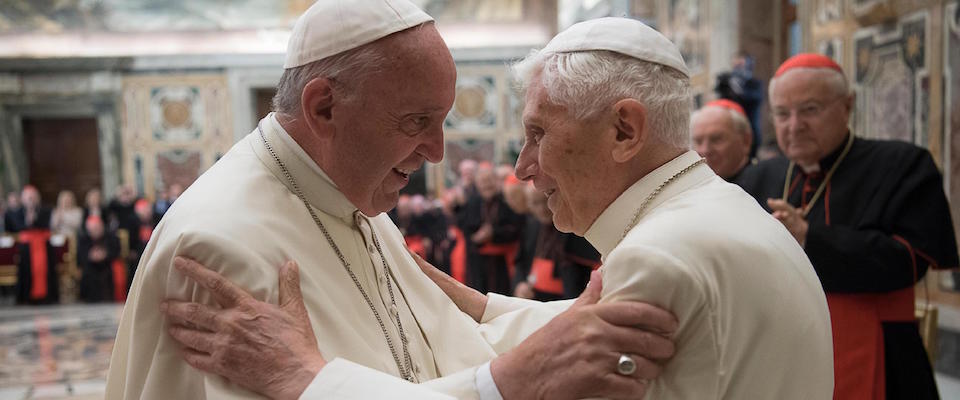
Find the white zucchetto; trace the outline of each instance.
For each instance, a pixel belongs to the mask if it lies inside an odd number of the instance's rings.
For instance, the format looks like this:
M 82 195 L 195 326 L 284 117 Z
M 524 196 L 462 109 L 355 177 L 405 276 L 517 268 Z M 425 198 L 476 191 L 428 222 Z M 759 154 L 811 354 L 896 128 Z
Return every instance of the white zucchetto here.
M 575 24 L 557 35 L 541 50 L 542 54 L 605 50 L 623 54 L 637 59 L 670 67 L 682 73 L 689 78 L 689 72 L 678 49 L 669 39 L 640 21 L 628 18 L 606 17 L 586 21 Z
M 408 0 L 318 0 L 298 19 L 292 31 L 288 46 L 284 68 L 294 68 L 344 52 L 372 42 L 394 33 L 408 29 L 433 20 L 434 19 Z

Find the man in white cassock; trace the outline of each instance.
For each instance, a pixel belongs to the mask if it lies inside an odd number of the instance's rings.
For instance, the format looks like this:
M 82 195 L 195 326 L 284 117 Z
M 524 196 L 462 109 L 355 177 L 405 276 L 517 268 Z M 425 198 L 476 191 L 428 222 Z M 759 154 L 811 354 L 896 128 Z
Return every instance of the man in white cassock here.
M 674 312 L 679 322 L 673 335 L 677 352 L 647 388 L 648 399 L 830 399 L 833 391 L 831 330 L 825 297 L 813 268 L 792 236 L 740 189 L 717 176 L 695 152 L 687 150 L 691 102 L 688 72 L 677 49 L 667 39 L 637 20 L 606 18 L 580 23 L 557 35 L 547 46 L 524 59 L 514 68 L 525 89 L 524 124 L 527 138 L 516 166 L 517 177 L 530 181 L 547 195 L 557 229 L 584 235 L 603 256 L 602 304 L 642 301 L 660 305 Z M 496 295 L 481 296 L 421 262 L 426 272 L 465 312 L 477 318 L 481 329 L 498 350 L 511 348 L 532 332 L 528 340 L 541 336 L 541 327 L 571 302 L 540 303 Z M 272 355 L 263 366 L 285 365 L 282 346 L 228 339 L 243 336 L 207 323 L 224 342 L 238 343 L 224 352 L 232 355 L 255 350 Z M 492 379 L 503 393 L 525 383 L 503 368 L 511 353 L 490 362 Z M 294 331 L 309 323 L 290 318 L 286 324 L 248 324 L 246 332 Z M 242 379 L 263 373 L 207 365 L 206 370 Z M 628 374 L 637 364 L 629 354 L 623 354 L 614 372 Z M 171 317 L 182 323 L 203 321 L 180 310 Z M 276 307 L 257 302 L 258 307 L 284 313 Z M 216 276 L 197 276 L 203 281 L 218 282 Z M 219 293 L 227 284 L 210 285 Z
M 273 112 L 189 188 L 166 213 L 146 248 L 122 316 L 108 376 L 107 399 L 206 399 L 260 397 L 245 389 L 265 382 L 263 393 L 276 398 L 297 398 L 312 381 L 308 395 L 324 398 L 452 398 L 531 397 L 530 390 L 548 388 L 569 397 L 588 396 L 637 397 L 660 369 L 656 362 L 671 356 L 673 344 L 666 338 L 633 327 L 642 323 L 653 330 L 669 332 L 676 322 L 668 312 L 638 302 L 622 308 L 586 304 L 560 318 L 544 332 L 508 352 L 500 348 L 423 273 L 406 250 L 401 234 L 383 212 L 395 207 L 399 191 L 424 161 L 440 162 L 443 152 L 443 121 L 453 103 L 456 72 L 452 58 L 429 16 L 405 0 L 320 0 L 295 24 Z M 292 352 L 302 370 L 251 362 L 229 364 L 236 369 L 262 369 L 266 379 L 226 379 L 192 369 L 233 346 L 203 337 L 184 353 L 173 339 L 185 336 L 163 318 L 161 301 L 170 298 L 211 305 L 221 301 L 175 268 L 177 256 L 186 256 L 209 266 L 264 303 L 289 303 L 279 289 L 277 265 L 289 259 L 300 261 L 302 275 L 295 287 L 303 293 L 300 315 L 316 325 L 285 331 L 275 337 L 260 337 L 261 342 L 288 345 L 309 343 L 317 359 L 304 352 Z M 498 388 L 492 379 L 489 361 L 497 358 L 499 370 L 524 379 L 530 386 Z M 618 353 L 630 353 L 639 367 L 626 377 L 612 373 Z M 278 325 L 283 322 L 259 315 L 246 321 Z M 554 373 L 574 361 L 581 360 L 577 371 Z M 521 356 L 517 353 L 550 355 L 543 359 Z M 296 385 L 283 384 L 282 379 L 298 379 Z M 512 343 L 524 340 L 507 336 Z

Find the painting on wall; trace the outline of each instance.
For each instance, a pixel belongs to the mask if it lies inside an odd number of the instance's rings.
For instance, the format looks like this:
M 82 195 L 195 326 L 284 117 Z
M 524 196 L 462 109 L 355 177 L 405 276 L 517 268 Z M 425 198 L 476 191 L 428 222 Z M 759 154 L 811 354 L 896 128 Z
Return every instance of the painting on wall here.
M 857 93 L 856 133 L 861 137 L 900 140 L 922 145 L 928 142 L 924 107 L 928 108 L 929 94 L 928 73 L 926 63 L 926 48 L 928 16 L 926 10 L 903 18 L 896 25 L 870 27 L 856 32 L 854 36 L 855 72 L 854 80 Z
M 500 97 L 497 90 L 495 77 L 488 75 L 467 75 L 458 77 L 456 87 L 456 97 L 452 108 L 444 122 L 445 128 L 461 131 L 474 132 L 489 132 L 496 128 L 500 104 Z
M 823 23 L 841 19 L 843 15 L 843 0 L 817 0 L 817 11 L 816 13 L 818 22 Z
M 200 100 L 200 90 L 196 87 L 181 86 L 177 87 L 160 87 L 151 89 L 150 104 L 150 110 L 152 134 L 155 139 L 161 141 L 186 141 L 198 139 L 202 132 L 204 111 L 203 104 Z
M 831 38 L 818 43 L 818 53 L 826 56 L 830 58 L 840 65 L 843 65 L 843 40 L 840 38 Z
M 945 90 L 943 107 L 944 113 L 944 130 L 946 134 L 946 144 L 944 153 L 944 175 L 948 182 L 948 188 L 955 233 L 960 231 L 960 207 L 960 2 L 954 1 L 945 6 L 943 30 L 944 30 L 944 86 Z M 949 277 L 948 282 L 940 281 L 946 289 L 960 290 L 960 273 L 955 272 L 949 275 L 940 274 L 944 277 Z
M 221 155 L 227 151 L 233 143 L 230 110 L 225 77 L 218 75 L 171 75 L 132 76 L 124 78 L 121 128 L 122 136 L 124 181 L 134 184 L 140 194 L 152 199 L 156 193 L 174 183 L 187 187 Z
M 156 172 L 154 184 L 156 188 L 167 188 L 174 184 L 176 184 L 184 188 L 188 187 L 203 171 L 202 164 L 203 156 L 199 150 L 189 150 L 177 149 L 160 152 L 156 156 Z
M 660 31 L 675 44 L 679 47 L 682 56 L 691 74 L 695 75 L 704 72 L 707 60 L 709 34 L 705 21 L 707 17 L 703 14 L 707 9 L 706 2 L 702 0 L 669 0 L 666 16 L 666 23 L 661 27 Z

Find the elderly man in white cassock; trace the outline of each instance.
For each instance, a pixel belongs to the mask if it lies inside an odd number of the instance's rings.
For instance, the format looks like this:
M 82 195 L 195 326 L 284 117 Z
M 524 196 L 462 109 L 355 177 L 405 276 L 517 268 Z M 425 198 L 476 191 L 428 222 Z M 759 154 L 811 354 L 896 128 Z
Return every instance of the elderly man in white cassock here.
M 641 301 L 661 305 L 676 314 L 675 355 L 646 389 L 648 399 L 830 399 L 833 392 L 831 333 L 825 297 L 812 266 L 788 231 L 754 202 L 744 191 L 718 177 L 695 152 L 686 149 L 691 103 L 688 72 L 676 47 L 660 34 L 638 21 L 620 18 L 604 18 L 576 24 L 519 63 L 515 69 L 525 89 L 524 124 L 527 138 L 516 165 L 516 174 L 546 194 L 556 228 L 585 236 L 603 256 L 602 305 Z M 544 335 L 541 327 L 571 302 L 540 303 L 491 294 L 483 297 L 420 262 L 425 271 L 464 311 L 481 322 L 480 328 L 498 349 L 509 349 L 531 332 L 530 340 Z M 492 379 L 503 393 L 529 383 L 504 368 L 510 358 L 519 355 L 548 359 L 556 354 L 532 355 L 521 350 L 509 353 L 490 362 Z M 225 352 L 232 354 L 260 350 L 276 356 L 267 365 L 277 365 L 285 357 L 282 347 L 245 340 Z M 615 373 L 627 375 L 644 362 L 627 353 L 616 356 Z M 286 323 L 269 329 L 298 331 L 309 324 L 288 317 Z M 201 275 L 221 291 L 227 283 Z M 259 309 L 277 311 L 277 306 L 255 303 Z M 217 332 L 227 338 L 238 336 L 218 327 Z M 563 371 L 567 374 L 580 368 L 575 362 Z
M 652 330 L 670 332 L 677 322 L 669 313 L 646 304 L 590 305 L 589 298 L 527 341 L 504 330 L 501 336 L 488 336 L 423 273 L 406 249 L 400 232 L 383 212 L 395 207 L 399 191 L 424 161 L 439 162 L 443 153 L 443 121 L 453 102 L 456 71 L 450 54 L 429 16 L 405 0 L 352 1 L 320 0 L 295 24 L 273 112 L 189 188 L 165 215 L 146 248 L 123 313 L 109 371 L 106 394 L 107 399 L 208 399 L 261 397 L 245 388 L 253 388 L 270 397 L 369 398 L 531 398 L 533 389 L 553 398 L 597 396 L 623 398 L 643 396 L 644 381 L 659 374 L 658 362 L 673 354 L 671 341 L 635 327 L 641 324 Z M 241 363 L 221 356 L 241 347 L 215 338 L 211 329 L 224 328 L 234 333 L 253 323 L 282 328 L 291 315 L 314 324 L 254 337 L 252 342 L 284 346 L 284 353 L 251 352 Z M 186 274 L 220 273 L 250 295 L 225 296 L 210 279 L 188 280 Z M 208 375 L 191 367 L 227 366 L 239 371 L 260 371 L 260 378 Z M 527 385 L 498 388 L 491 376 L 489 360 L 497 360 L 498 371 L 525 381 Z M 172 324 L 163 317 L 162 308 L 205 318 L 193 325 Z M 639 366 L 625 377 L 612 372 L 619 353 L 629 353 Z M 294 314 L 270 314 L 257 307 L 268 304 L 296 305 Z M 203 314 L 204 307 L 218 303 L 239 308 Z M 294 361 L 281 367 L 268 361 L 288 356 Z M 192 305 L 161 303 L 168 298 L 192 301 Z M 302 269 L 289 264 L 277 270 L 285 260 L 299 260 Z M 210 271 L 178 256 L 186 256 L 209 266 Z M 510 341 L 510 352 L 498 345 L 498 341 Z M 302 291 L 295 304 L 288 295 Z M 188 344 L 181 349 L 174 337 Z M 564 370 L 576 362 L 577 370 Z

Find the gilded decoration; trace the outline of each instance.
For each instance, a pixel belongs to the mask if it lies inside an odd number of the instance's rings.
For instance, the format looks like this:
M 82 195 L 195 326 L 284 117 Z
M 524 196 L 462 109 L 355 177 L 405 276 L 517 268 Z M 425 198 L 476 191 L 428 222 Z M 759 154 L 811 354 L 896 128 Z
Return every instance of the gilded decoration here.
M 951 212 L 954 217 L 955 232 L 960 232 L 960 75 L 960 31 L 960 2 L 954 1 L 945 6 L 943 31 L 944 35 L 944 54 L 943 58 L 945 95 L 944 96 L 944 130 L 947 134 L 945 157 L 949 162 L 944 169 L 944 173 L 949 183 L 949 196 L 951 200 Z M 953 289 L 960 289 L 960 282 L 954 282 Z M 954 277 L 960 277 L 956 273 Z
M 872 138 L 901 140 L 922 145 L 928 144 L 929 94 L 930 89 L 926 60 L 926 36 L 928 17 L 925 11 L 907 16 L 891 26 L 875 26 L 862 29 L 854 34 L 854 52 L 856 56 L 855 85 L 857 92 L 857 108 L 855 128 L 858 135 Z
M 445 127 L 463 131 L 491 131 L 497 127 L 500 104 L 500 98 L 495 77 L 488 75 L 469 75 L 457 78 L 456 97 L 453 106 L 445 121 Z
M 662 26 L 660 31 L 678 47 L 685 62 L 692 75 L 702 73 L 706 67 L 709 35 L 709 30 L 705 22 L 707 6 L 706 0 L 669 0 L 667 10 L 667 23 Z
M 175 183 L 185 187 L 190 184 L 233 144 L 230 110 L 225 78 L 219 75 L 173 75 L 131 76 L 124 79 L 121 129 L 123 138 L 123 166 L 125 181 L 134 183 L 139 192 L 151 198 L 157 192 Z

